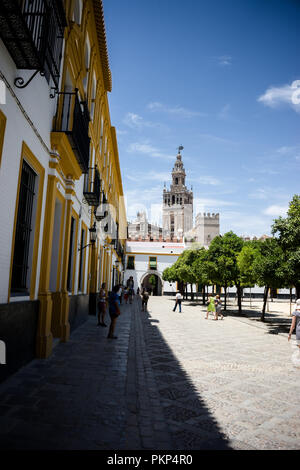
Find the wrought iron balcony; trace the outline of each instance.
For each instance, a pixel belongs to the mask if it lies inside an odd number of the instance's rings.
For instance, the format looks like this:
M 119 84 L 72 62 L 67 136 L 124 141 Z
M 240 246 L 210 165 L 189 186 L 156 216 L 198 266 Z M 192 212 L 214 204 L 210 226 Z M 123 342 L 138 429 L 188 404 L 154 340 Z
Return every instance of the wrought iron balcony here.
M 83 173 L 89 173 L 89 156 L 90 148 L 89 125 L 90 118 L 87 105 L 85 101 L 79 101 L 77 88 L 74 92 L 59 92 L 57 111 L 54 121 L 53 132 L 64 132 L 67 136 L 71 146 Z
M 58 87 L 64 32 L 64 28 L 66 25 L 66 19 L 62 0 L 1 0 L 0 5 L 0 36 L 8 50 L 18 69 L 29 69 L 39 71 L 46 76 L 47 82 L 52 77 L 55 87 Z M 19 78 L 15 80 L 15 85 L 24 88 L 32 78 L 24 85 L 23 79 Z
M 100 177 L 99 172 L 97 168 L 97 166 L 94 167 L 90 167 L 88 173 L 85 174 L 84 183 L 84 188 L 83 195 L 88 205 L 97 207 L 100 203 Z

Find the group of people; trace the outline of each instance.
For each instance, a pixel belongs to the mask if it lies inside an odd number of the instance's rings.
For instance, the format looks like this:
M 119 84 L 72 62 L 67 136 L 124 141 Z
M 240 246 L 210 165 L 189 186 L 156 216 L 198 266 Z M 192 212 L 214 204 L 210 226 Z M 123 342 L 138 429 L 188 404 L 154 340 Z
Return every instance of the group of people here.
M 113 287 L 111 292 L 107 296 L 106 287 L 106 283 L 103 283 L 99 292 L 97 305 L 98 309 L 98 321 L 97 326 L 106 327 L 105 319 L 108 303 L 108 309 L 111 321 L 107 338 L 112 339 L 117 339 L 114 333 L 117 318 L 120 314 L 120 307 L 123 297 L 126 305 L 128 301 L 131 305 L 135 294 L 134 289 L 134 281 L 132 275 L 127 281 L 125 286 L 118 284 Z M 147 311 L 147 307 L 149 296 L 149 294 L 145 288 L 142 288 L 142 292 L 138 287 L 137 294 L 141 296 L 142 304 L 142 311 Z
M 214 316 L 214 320 L 218 320 L 220 316 L 222 321 L 224 317 L 222 313 L 222 303 L 220 297 L 221 296 L 217 294 L 214 298 L 214 295 L 210 293 L 208 296 L 207 307 L 205 319 L 208 319 L 210 313 Z M 295 328 L 296 331 L 296 341 L 300 350 L 300 298 L 296 300 L 295 310 L 292 314 L 292 322 L 288 337 L 289 341 Z M 182 297 L 181 292 L 177 291 L 175 299 L 175 303 L 173 311 L 176 311 L 177 305 L 179 308 L 179 313 L 181 313 L 181 309 Z
M 208 319 L 209 314 L 213 314 L 214 316 L 214 320 L 218 320 L 218 319 L 220 315 L 222 321 L 224 317 L 222 313 L 222 303 L 219 295 L 217 294 L 214 298 L 213 294 L 209 294 L 208 297 L 206 316 L 205 319 Z
M 222 313 L 222 303 L 219 295 L 213 296 L 213 294 L 209 294 L 209 298 L 207 304 L 206 318 L 207 320 L 210 313 L 214 315 L 214 320 L 218 320 L 219 316 L 220 316 L 222 321 L 224 317 Z M 174 311 L 176 311 L 178 305 L 179 309 L 179 313 L 181 313 L 182 294 L 178 290 L 175 297 L 175 304 L 173 310 Z
M 117 336 L 114 335 L 116 321 L 121 312 L 120 311 L 120 305 L 122 301 L 122 285 L 115 285 L 107 297 L 106 289 L 106 285 L 107 284 L 103 283 L 100 290 L 99 294 L 98 305 L 98 322 L 97 326 L 108 327 L 105 323 L 105 319 L 107 307 L 107 302 L 109 309 L 109 313 L 111 321 L 107 338 L 112 339 L 117 339 Z
M 114 287 L 107 297 L 105 282 L 102 285 L 99 293 L 98 304 L 98 326 L 106 327 L 105 320 L 107 305 L 108 304 L 110 317 L 111 321 L 107 338 L 112 339 L 117 339 L 114 333 L 117 318 L 120 314 L 120 305 L 122 302 L 122 297 L 124 296 L 125 303 L 131 303 L 134 295 L 134 282 L 132 276 L 128 280 L 125 287 L 119 284 Z M 209 294 L 205 319 L 208 319 L 209 314 L 213 314 L 214 320 L 218 320 L 219 316 L 223 321 L 222 307 L 222 303 L 219 295 L 213 296 L 213 294 Z M 289 334 L 288 339 L 289 341 L 294 330 L 296 328 L 296 338 L 298 347 L 300 348 L 300 299 L 297 299 L 296 305 Z M 140 295 L 142 303 L 142 311 L 147 311 L 147 307 L 149 298 L 149 293 L 146 288 L 142 287 L 143 290 L 137 289 L 137 295 Z M 179 308 L 179 312 L 181 313 L 182 294 L 178 291 L 177 291 L 175 299 L 175 305 L 172 311 L 176 311 L 177 305 Z

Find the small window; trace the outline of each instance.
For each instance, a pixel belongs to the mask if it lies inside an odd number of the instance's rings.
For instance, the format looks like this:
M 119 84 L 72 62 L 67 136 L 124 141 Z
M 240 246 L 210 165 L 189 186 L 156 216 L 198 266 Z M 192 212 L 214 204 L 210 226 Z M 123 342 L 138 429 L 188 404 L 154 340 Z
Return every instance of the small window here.
M 134 256 L 128 256 L 127 265 L 127 269 L 135 269 L 134 262 Z
M 149 268 L 152 270 L 156 270 L 157 268 L 157 258 L 155 257 L 149 257 Z

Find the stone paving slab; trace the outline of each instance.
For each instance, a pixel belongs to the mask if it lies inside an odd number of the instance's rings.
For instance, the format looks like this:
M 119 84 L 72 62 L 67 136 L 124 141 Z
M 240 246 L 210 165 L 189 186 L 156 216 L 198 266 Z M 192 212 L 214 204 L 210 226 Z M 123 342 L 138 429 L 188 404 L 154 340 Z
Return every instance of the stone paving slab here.
M 69 342 L 57 344 L 51 357 L 45 360 L 35 360 L 0 385 L 0 449 L 6 449 L 173 450 L 229 449 L 299 449 L 300 445 L 300 369 L 296 367 L 291 358 L 295 351 L 285 335 L 271 335 L 268 328 L 252 326 L 251 320 L 228 315 L 221 321 L 205 320 L 204 307 L 183 303 L 182 313 L 171 311 L 175 300 L 164 297 L 149 297 L 149 312 L 141 312 L 140 303 L 136 301 L 131 305 L 124 305 L 116 328 L 117 340 L 107 340 L 107 328 L 96 327 L 96 317 L 90 317 L 86 323 L 73 332 Z
M 223 321 L 214 321 L 212 316 L 205 320 L 205 310 L 200 304 L 195 308 L 195 303 L 183 302 L 182 313 L 172 311 L 173 299 L 151 297 L 149 303 L 149 319 L 143 319 L 147 345 L 152 362 L 166 418 L 177 448 L 184 449 L 188 448 L 193 449 L 202 448 L 201 439 L 205 440 L 205 433 L 209 434 L 218 448 L 245 449 L 300 449 L 299 435 L 300 427 L 299 412 L 300 408 L 299 400 L 300 370 L 292 361 L 295 346 L 287 342 L 287 335 L 272 335 L 268 325 L 253 326 L 250 319 L 228 315 Z M 164 376 L 156 367 L 158 357 L 170 356 L 170 351 L 177 360 L 177 366 L 165 360 Z

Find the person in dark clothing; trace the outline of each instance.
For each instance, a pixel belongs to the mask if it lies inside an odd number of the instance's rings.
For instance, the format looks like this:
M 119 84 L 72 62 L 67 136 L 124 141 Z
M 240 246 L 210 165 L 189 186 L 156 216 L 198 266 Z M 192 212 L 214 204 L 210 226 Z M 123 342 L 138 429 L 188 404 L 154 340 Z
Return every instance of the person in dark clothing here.
M 127 281 L 126 285 L 128 290 L 129 302 L 131 305 L 132 303 L 132 302 L 134 294 L 134 283 L 133 276 L 130 276 L 130 277 Z
M 99 293 L 98 312 L 98 325 L 96 326 L 101 326 L 105 327 L 107 326 L 104 321 L 106 312 L 106 285 L 107 284 L 103 283 Z
M 114 335 L 114 331 L 116 323 L 116 321 L 121 312 L 120 313 L 119 302 L 119 297 L 117 293 L 119 289 L 119 285 L 113 287 L 112 292 L 110 292 L 108 301 L 109 305 L 109 313 L 111 320 L 110 326 L 107 338 L 112 339 L 117 339 L 117 336 Z
M 147 311 L 147 304 L 149 299 L 149 295 L 146 289 L 144 288 L 141 295 L 142 299 L 142 311 Z

